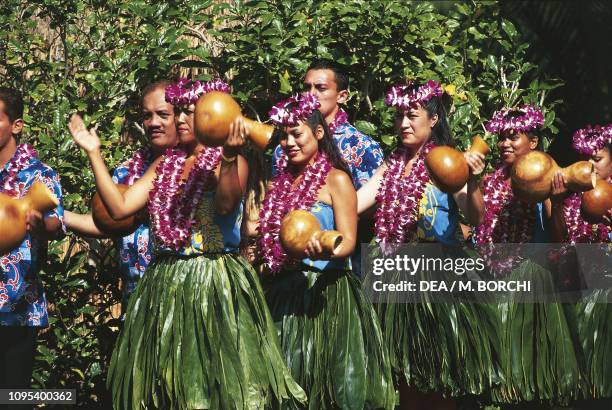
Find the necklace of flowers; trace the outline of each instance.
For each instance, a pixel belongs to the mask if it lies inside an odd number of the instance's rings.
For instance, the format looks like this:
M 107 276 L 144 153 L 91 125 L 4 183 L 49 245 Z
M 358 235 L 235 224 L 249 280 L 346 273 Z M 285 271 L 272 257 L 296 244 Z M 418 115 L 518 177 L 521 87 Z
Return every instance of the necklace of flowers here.
M 336 113 L 334 119 L 328 126 L 329 131 L 332 138 L 338 126 L 348 122 L 348 114 L 341 107 Z M 288 158 L 284 150 L 280 155 L 277 161 L 277 169 L 282 169 L 286 167 L 288 162 Z
M 214 171 L 221 158 L 222 148 L 205 148 L 197 157 L 186 181 L 180 182 L 186 160 L 186 152 L 180 149 L 167 149 L 164 158 L 156 168 L 156 176 L 150 193 L 148 206 L 151 217 L 151 222 L 155 235 L 161 246 L 168 249 L 179 250 L 186 245 L 191 235 L 191 228 L 195 221 L 195 215 L 201 198 L 204 192 L 212 186 Z
M 320 153 L 312 164 L 308 166 L 301 174 L 302 178 L 295 189 L 291 188 L 298 175 L 293 173 L 290 166 L 285 167 L 277 177 L 273 179 L 271 188 L 264 200 L 260 212 L 260 223 L 259 227 L 260 237 L 258 243 L 264 263 L 271 273 L 277 273 L 281 268 L 288 258 L 280 243 L 280 231 L 281 221 L 288 212 L 296 209 L 309 210 L 316 200 L 319 191 L 332 167 L 330 162 L 326 155 Z
M 509 168 L 502 163 L 497 166 L 495 171 L 484 178 L 482 182 L 483 192 L 483 197 L 485 204 L 485 212 L 482 223 L 476 230 L 475 239 L 476 243 L 480 245 L 492 243 L 525 243 L 530 241 L 535 217 L 533 206 L 514 197 L 510 185 L 507 181 Z
M 14 197 L 18 197 L 20 193 L 19 184 L 17 178 L 18 173 L 29 163 L 30 159 L 35 158 L 37 154 L 33 148 L 27 144 L 20 144 L 17 148 L 13 156 L 6 166 L 7 173 L 8 175 L 0 187 L 0 190 L 9 196 Z
M 418 220 L 419 204 L 429 178 L 425 165 L 424 160 L 428 152 L 435 146 L 432 142 L 429 142 L 419 151 L 408 176 L 403 177 L 404 171 L 409 160 L 408 151 L 402 148 L 395 151 L 390 157 L 377 194 L 376 200 L 379 205 L 375 215 L 375 230 L 377 241 L 381 246 L 382 251 L 386 254 L 392 253 L 410 235 L 415 235 Z
M 152 155 L 151 148 L 142 148 L 134 153 L 134 154 L 124 165 L 127 170 L 126 179 L 125 183 L 130 186 L 138 179 L 142 176 L 145 170 L 146 164 L 149 163 Z
M 590 224 L 582 218 L 580 211 L 582 194 L 575 192 L 567 196 L 564 201 L 563 208 L 564 219 L 567 227 L 567 235 L 569 244 L 584 243 L 590 243 L 597 242 L 606 243 L 610 242 L 609 235 L 611 230 L 610 227 L 603 223 L 595 224 Z

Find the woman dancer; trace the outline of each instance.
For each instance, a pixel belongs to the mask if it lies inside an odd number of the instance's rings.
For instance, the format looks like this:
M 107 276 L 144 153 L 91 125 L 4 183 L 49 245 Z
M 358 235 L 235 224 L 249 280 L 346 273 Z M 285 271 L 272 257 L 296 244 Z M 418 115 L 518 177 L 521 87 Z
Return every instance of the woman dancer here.
M 394 396 L 388 359 L 383 350 L 380 330 L 374 310 L 362 294 L 358 280 L 351 272 L 349 258 L 355 246 L 357 220 L 355 191 L 349 174 L 329 133 L 328 127 L 318 109 L 319 103 L 315 96 L 309 93 L 282 102 L 273 108 L 269 116 L 281 129 L 281 146 L 289 160 L 271 183 L 271 187 L 264 200 L 260 215 L 260 234 L 259 247 L 268 275 L 263 277 L 267 301 L 278 328 L 285 359 L 297 381 L 307 391 L 310 409 L 334 409 L 393 408 Z M 290 259 L 283 250 L 279 237 L 281 219 L 290 211 L 296 209 L 310 211 L 319 221 L 323 230 L 336 229 L 342 233 L 343 239 L 336 251 L 332 253 L 324 251 L 319 241 L 312 238 L 308 243 L 305 258 L 301 260 Z
M 562 402 L 575 395 L 581 382 L 578 370 L 578 360 L 573 346 L 571 333 L 563 306 L 559 303 L 534 303 L 531 293 L 513 292 L 507 300 L 499 304 L 500 334 L 500 359 L 503 382 L 493 390 L 493 400 L 500 402 L 528 402 L 536 400 L 553 400 Z M 481 225 L 476 228 L 473 239 L 485 252 L 509 243 L 512 250 L 523 249 L 515 244 L 546 242 L 550 240 L 547 228 L 550 208 L 549 201 L 534 203 L 524 201 L 514 196 L 510 184 L 510 172 L 513 164 L 522 156 L 536 149 L 539 144 L 539 134 L 544 122 L 543 114 L 537 106 L 525 105 L 517 108 L 505 108 L 496 112 L 486 126 L 487 131 L 497 135 L 500 158 L 493 171 L 484 177 L 481 184 L 486 211 Z M 492 271 L 496 276 L 517 280 L 528 280 L 536 293 L 543 295 L 554 288 L 547 258 L 540 258 L 543 253 L 534 252 L 526 258 L 514 253 L 501 261 L 494 256 L 490 258 Z
M 582 392 L 586 399 L 602 399 L 612 397 L 612 358 L 609 346 L 612 342 L 612 329 L 609 325 L 612 314 L 612 306 L 610 302 L 612 296 L 610 278 L 605 279 L 605 268 L 599 267 L 596 274 L 587 284 L 592 286 L 589 293 L 576 305 L 577 327 L 581 351 L 585 361 L 584 366 L 589 387 Z M 596 224 L 589 223 L 582 218 L 581 211 L 582 193 L 567 193 L 563 175 L 558 171 L 553 181 L 552 218 L 555 236 L 561 242 L 572 244 L 610 244 L 612 240 L 612 231 L 609 212 L 607 221 Z M 604 127 L 598 126 L 578 130 L 573 136 L 573 148 L 582 156 L 592 162 L 597 179 L 612 183 L 612 124 Z M 561 266 L 568 264 L 571 272 L 577 272 L 575 254 L 570 248 L 563 255 Z M 601 254 L 606 248 L 592 249 L 593 255 Z M 608 263 L 608 275 L 610 267 Z
M 424 162 L 427 153 L 436 145 L 455 145 L 448 128 L 443 89 L 433 80 L 421 85 L 411 83 L 391 87 L 385 102 L 397 109 L 395 124 L 400 140 L 399 146 L 377 171 L 372 179 L 358 191 L 359 214 L 374 206 L 378 207 L 375 214 L 375 240 L 385 255 L 393 254 L 402 242 L 435 242 L 452 246 L 460 246 L 459 207 L 472 223 L 479 223 L 481 198 L 474 175 L 484 171 L 484 157 L 480 154 L 465 154 L 471 174 L 468 184 L 458 193 L 451 195 L 443 193 L 432 184 Z M 390 351 L 391 365 L 399 379 L 400 391 L 400 404 L 402 408 L 455 408 L 454 399 L 444 399 L 441 395 L 480 394 L 488 388 L 495 376 L 491 348 L 494 335 L 494 312 L 487 306 L 464 303 L 394 303 L 392 297 L 379 309 L 386 345 Z
M 157 255 L 129 303 L 125 323 L 114 350 L 109 372 L 114 408 L 215 409 L 245 409 L 260 408 L 290 398 L 305 401 L 304 393 L 293 380 L 282 361 L 272 323 L 255 273 L 245 260 L 238 255 L 241 202 L 248 171 L 245 160 L 239 154 L 245 135 L 245 126 L 239 119 L 230 128 L 230 134 L 223 148 L 208 148 L 197 142 L 193 133 L 194 105 L 199 95 L 211 90 L 228 91 L 228 86 L 221 82 L 188 84 L 186 79 L 167 89 L 166 98 L 178 108 L 177 129 L 182 148 L 168 151 L 150 167 L 143 177 L 122 195 L 112 183 L 100 154 L 100 142 L 95 133 L 87 131 L 80 117 L 74 115 L 69 126 L 75 141 L 88 155 L 95 175 L 97 188 L 114 218 L 121 218 L 134 213 L 148 204 Z

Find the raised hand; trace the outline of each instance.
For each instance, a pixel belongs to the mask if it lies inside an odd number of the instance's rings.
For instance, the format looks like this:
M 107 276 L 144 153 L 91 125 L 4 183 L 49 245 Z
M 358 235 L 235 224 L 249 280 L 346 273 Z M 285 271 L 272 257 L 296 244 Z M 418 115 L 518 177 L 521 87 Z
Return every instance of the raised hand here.
M 76 144 L 88 153 L 99 151 L 100 147 L 100 141 L 96 133 L 95 129 L 87 130 L 87 129 L 81 117 L 77 114 L 73 114 L 68 125 L 69 129 Z
M 551 184 L 551 201 L 556 202 L 562 202 L 567 194 L 567 188 L 565 178 L 560 171 L 556 171 L 552 179 Z
M 469 168 L 470 174 L 474 176 L 479 175 L 484 171 L 485 167 L 484 155 L 478 152 L 471 152 L 467 151 L 469 152 L 464 152 L 464 157 L 467 163 Z
M 247 132 L 243 118 L 239 117 L 230 124 L 228 137 L 223 147 L 223 155 L 228 158 L 234 157 L 240 153 L 246 141 Z

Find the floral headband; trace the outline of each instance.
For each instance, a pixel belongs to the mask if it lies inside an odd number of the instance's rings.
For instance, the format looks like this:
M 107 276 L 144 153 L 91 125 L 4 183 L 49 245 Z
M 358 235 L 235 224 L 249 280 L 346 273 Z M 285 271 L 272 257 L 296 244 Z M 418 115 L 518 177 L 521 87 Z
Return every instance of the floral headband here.
M 311 116 L 312 112 L 320 107 L 320 103 L 315 95 L 311 93 L 306 93 L 302 94 L 297 94 L 294 96 L 280 102 L 273 107 L 268 114 L 271 120 L 278 126 L 293 126 L 297 125 L 298 121 L 307 119 Z
M 511 108 L 507 107 L 497 111 L 493 116 L 493 118 L 485 125 L 485 129 L 489 132 L 499 134 L 507 131 L 524 132 L 528 132 L 543 126 L 544 122 L 544 117 L 540 109 L 533 105 L 524 105 L 517 108 Z M 523 115 L 515 117 L 510 116 L 513 113 L 518 113 Z
M 612 141 L 612 124 L 603 127 L 597 125 L 592 128 L 589 124 L 586 128 L 576 131 L 573 136 L 573 148 L 581 154 L 594 155 Z
M 402 85 L 394 85 L 388 92 L 385 99 L 385 104 L 396 107 L 397 109 L 406 110 L 412 108 L 416 108 L 423 105 L 432 98 L 443 94 L 443 90 L 440 83 L 430 80 L 421 86 L 417 86 L 412 82 Z
M 192 82 L 186 78 L 182 78 L 176 83 L 165 88 L 165 98 L 167 102 L 176 105 L 185 105 L 194 104 L 200 96 L 211 91 L 217 91 L 229 93 L 229 85 L 219 79 L 208 82 L 202 82 L 198 81 Z

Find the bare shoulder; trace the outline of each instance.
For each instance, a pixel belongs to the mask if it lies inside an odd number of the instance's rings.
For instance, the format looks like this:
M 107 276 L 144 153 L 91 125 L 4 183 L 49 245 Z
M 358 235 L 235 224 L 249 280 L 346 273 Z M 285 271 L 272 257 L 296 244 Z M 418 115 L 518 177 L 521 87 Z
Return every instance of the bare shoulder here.
M 332 168 L 329 173 L 326 181 L 332 188 L 336 188 L 349 186 L 354 188 L 352 180 L 349 175 L 345 172 L 336 168 Z

